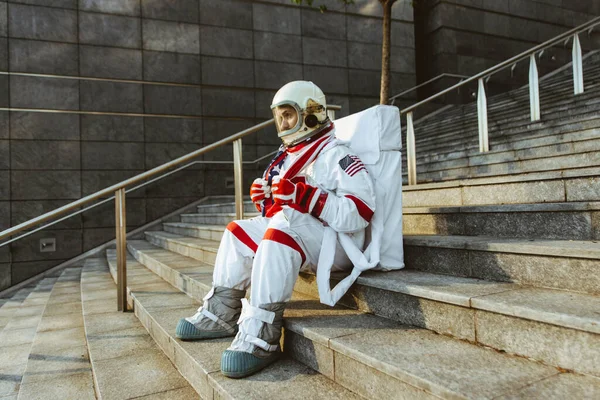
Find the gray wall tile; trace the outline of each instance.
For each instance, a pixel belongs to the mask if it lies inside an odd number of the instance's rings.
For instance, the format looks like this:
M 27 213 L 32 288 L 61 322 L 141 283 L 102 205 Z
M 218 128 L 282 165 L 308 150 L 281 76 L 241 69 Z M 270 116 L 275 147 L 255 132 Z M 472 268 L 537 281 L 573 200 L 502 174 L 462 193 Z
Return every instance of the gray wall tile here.
M 59 109 L 66 110 L 77 110 L 79 107 L 79 82 L 75 80 L 52 78 L 37 77 L 13 76 L 10 81 L 11 106 L 25 108 Z
M 93 11 L 114 14 L 120 14 L 134 16 L 140 16 L 140 0 L 79 0 L 79 9 L 86 11 Z
M 11 37 L 67 42 L 77 42 L 77 11 L 52 8 L 11 4 L 9 8 L 8 21 Z
M 297 8 L 283 7 L 254 3 L 253 6 L 253 28 L 258 31 L 265 31 L 292 34 L 301 35 L 301 18 L 300 9 Z
M 356 69 L 379 70 L 381 69 L 381 45 L 351 42 L 350 42 L 348 44 L 348 67 Z
M 200 58 L 198 55 L 165 52 L 143 51 L 144 63 L 143 62 L 144 71 L 144 79 L 152 81 L 199 84 L 201 75 Z
M 200 50 L 199 35 L 199 25 L 174 22 L 170 22 L 154 20 L 144 20 L 143 22 L 143 48 L 147 50 L 164 51 L 199 54 Z
M 302 9 L 302 35 L 306 37 L 317 37 L 327 39 L 331 39 L 346 40 L 346 15 L 342 14 L 328 13 L 330 12 L 320 13 L 319 11 L 308 9 Z M 352 30 L 355 27 L 351 26 Z
M 0 265 L 0 290 L 3 290 L 11 286 L 11 264 L 9 263 L 3 263 L 1 264 Z
M 202 82 L 207 85 L 230 86 L 254 87 L 254 63 L 250 60 L 244 60 L 227 58 L 207 57 L 202 57 Z
M 255 61 L 255 78 L 256 86 L 261 88 L 278 89 L 288 82 L 303 79 L 303 69 L 301 64 L 292 64 L 273 62 L 259 61 Z
M 10 0 L 14 3 L 19 3 L 33 5 L 45 6 L 61 8 L 72 9 L 77 9 L 77 4 L 78 0 Z
M 168 214 L 197 200 L 197 197 L 192 197 L 174 198 L 148 198 L 146 202 L 147 206 L 147 220 L 150 221 L 160 218 Z
M 71 44 L 15 39 L 10 39 L 10 67 L 11 71 L 66 75 L 78 75 L 78 46 L 75 44 Z
M 11 284 L 14 285 L 36 275 L 57 265 L 61 263 L 61 260 L 54 260 L 52 261 L 43 261 L 21 262 L 13 262 L 11 272 Z
M 82 234 L 81 230 L 43 230 L 43 231 L 35 233 L 28 237 L 11 244 L 12 260 L 15 262 L 45 260 L 56 260 L 69 259 L 79 255 L 82 251 Z M 40 252 L 40 246 L 39 241 L 43 238 L 56 238 L 56 252 L 44 253 Z
M 7 13 L 8 9 L 7 4 L 6 2 L 0 2 L 0 36 L 2 36 L 6 37 L 7 35 Z
M 142 80 L 142 52 L 139 50 L 132 50 L 116 48 L 92 46 L 82 46 L 80 48 L 80 71 L 82 76 L 100 77 L 107 78 L 125 79 Z
M 339 93 L 348 94 L 348 70 L 344 68 L 328 67 L 305 65 L 304 68 L 304 79 L 312 81 L 320 87 L 325 92 L 326 96 L 330 93 Z
M 350 114 L 358 112 L 364 110 L 373 106 L 379 103 L 379 97 L 362 97 L 354 96 L 349 99 L 349 105 L 348 109 Z
M 200 30 L 201 44 L 201 53 L 204 55 L 209 55 L 226 57 L 253 58 L 253 34 L 251 31 L 218 27 L 205 26 L 201 26 Z
M 80 132 L 79 115 L 75 114 L 28 112 L 11 112 L 10 119 L 11 139 L 18 139 L 49 140 L 78 140 L 80 137 Z
M 80 171 L 11 171 L 11 196 L 13 200 L 73 199 L 79 199 L 81 195 Z
M 163 180 L 160 184 L 152 185 L 147 188 L 147 195 L 154 198 L 159 197 L 195 197 L 199 198 L 204 197 L 204 171 L 200 170 L 184 170 L 174 174 Z
M 114 202 L 109 202 L 82 214 L 83 224 L 84 229 L 91 228 L 114 227 L 115 225 L 115 209 Z M 126 222 L 127 226 L 142 226 L 146 221 L 146 208 L 145 199 L 135 198 L 127 198 L 126 203 Z
M 129 178 L 144 172 L 142 168 L 141 170 L 92 170 L 82 171 L 81 180 L 82 178 L 82 195 L 86 196 L 107 188 L 113 185 L 123 181 Z M 145 196 L 145 189 L 142 188 L 127 194 L 127 198 L 137 198 Z
M 0 70 L 4 71 L 8 70 L 8 39 L 4 38 L 0 38 Z
M 148 117 L 144 119 L 145 138 L 147 142 L 167 142 L 172 143 L 177 142 L 198 143 L 202 143 L 203 133 L 203 128 L 202 119 L 170 118 Z
M 4 75 L 0 75 L 0 107 L 8 107 L 9 103 L 9 90 L 8 92 L 9 85 L 9 81 L 8 76 Z
M 142 112 L 142 108 L 143 89 L 141 84 L 135 84 L 99 81 L 81 81 L 81 106 L 83 110 L 95 111 L 118 112 L 128 112 L 137 113 Z
M 145 168 L 150 169 L 158 166 L 199 149 L 202 147 L 201 144 L 185 143 L 146 143 L 145 148 Z M 202 169 L 202 165 L 197 167 L 189 167 L 191 168 Z M 147 191 L 150 190 L 148 187 Z
M 199 7 L 198 0 L 142 0 L 142 14 L 144 18 L 150 18 L 170 20 L 194 23 L 198 23 Z
M 11 204 L 11 224 L 14 226 L 46 213 L 52 211 L 69 203 L 71 200 L 38 200 L 36 201 L 13 201 Z M 82 222 L 80 214 L 68 219 L 53 226 L 53 229 L 77 229 L 82 227 Z
M 81 146 L 82 150 L 82 169 L 89 170 L 116 170 L 120 169 L 129 170 L 137 170 L 144 169 L 144 143 L 131 143 L 121 142 L 117 143 L 109 142 L 82 142 Z
M 204 135 L 204 145 L 210 144 L 216 141 L 239 132 L 256 124 L 252 121 L 220 119 L 205 119 L 203 123 Z M 243 145 L 256 143 L 256 137 L 258 133 L 247 136 L 243 140 Z M 227 149 L 231 152 L 231 148 Z
M 397 72 L 415 74 L 415 49 L 403 48 L 392 46 L 390 53 L 390 70 L 393 72 Z
M 136 48 L 141 48 L 141 39 L 140 18 L 135 18 L 111 15 L 95 14 L 79 12 L 79 39 L 81 43 L 121 47 Z
M 143 118 L 139 117 L 106 115 L 81 115 L 81 140 L 88 141 L 104 141 L 123 142 L 121 141 L 131 142 L 144 141 L 144 133 Z
M 261 60 L 284 61 L 298 63 L 302 63 L 302 53 L 300 50 L 302 47 L 302 38 L 299 36 L 265 32 L 254 32 L 254 40 L 255 58 Z M 293 49 L 293 51 L 286 51 L 285 61 L 282 57 L 281 53 L 282 49 Z
M 256 136 L 257 145 L 260 146 L 269 145 L 276 146 L 280 146 L 282 143 L 274 126 L 272 126 L 261 130 Z
M 374 96 L 378 96 L 380 89 L 381 73 L 377 71 L 353 70 L 349 70 L 349 92 L 351 95 Z
M 202 94 L 203 115 L 210 116 L 243 117 L 254 117 L 254 94 L 252 91 L 229 89 L 203 89 Z
M 9 140 L 0 140 L 0 169 L 10 169 L 9 144 Z
M 10 171 L 6 170 L 0 170 L 0 200 L 9 200 L 10 198 L 11 193 L 10 180 Z
M 342 41 L 326 40 L 314 38 L 303 38 L 302 43 L 304 63 L 311 64 L 344 67 L 348 64 L 347 60 L 346 41 Z
M 0 111 L 0 139 L 8 138 L 9 136 L 9 113 L 6 111 Z
M 251 2 L 226 0 L 200 0 L 200 24 L 245 29 L 252 29 L 253 22 L 252 17 L 252 6 Z
M 201 89 L 198 87 L 184 87 L 157 85 L 144 85 L 144 109 L 146 113 L 157 114 L 202 115 L 201 100 Z
M 328 104 L 338 105 L 342 107 L 340 111 L 336 111 L 336 119 L 341 118 L 347 116 L 352 113 L 350 111 L 349 98 L 348 96 L 340 95 L 331 95 L 327 94 L 327 100 Z
M 347 36 L 348 41 L 353 41 L 371 43 L 375 43 L 382 44 L 382 20 L 378 18 L 372 18 L 361 16 L 355 16 L 349 15 L 347 18 L 348 27 Z
M 78 141 L 33 141 L 29 140 L 25 141 L 16 140 L 12 140 L 10 148 L 11 152 L 11 168 L 16 169 L 43 170 L 65 170 L 69 169 L 78 170 L 80 167 L 80 145 Z
M 413 48 L 415 47 L 414 24 L 410 23 L 393 21 L 391 28 L 391 46 L 399 46 Z
M 381 5 L 378 0 L 354 0 L 353 4 L 345 6 L 348 13 L 353 13 L 362 15 L 382 17 L 383 14 Z M 396 19 L 408 21 L 413 21 L 413 8 L 409 1 L 397 1 L 392 7 L 392 19 Z
M 83 229 L 83 251 L 87 251 L 105 243 L 115 239 L 115 233 L 116 233 L 114 228 L 92 228 L 88 229 Z
M 256 91 L 255 94 L 255 108 L 256 118 L 267 119 L 273 118 L 273 115 L 270 106 L 276 91 Z

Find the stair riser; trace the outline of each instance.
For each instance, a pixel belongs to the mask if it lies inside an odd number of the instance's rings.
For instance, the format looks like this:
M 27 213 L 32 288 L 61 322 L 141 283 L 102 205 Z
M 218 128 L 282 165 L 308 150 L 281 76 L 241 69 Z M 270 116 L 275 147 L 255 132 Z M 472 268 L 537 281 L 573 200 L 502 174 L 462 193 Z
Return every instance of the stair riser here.
M 598 260 L 525 254 L 518 254 L 490 251 L 481 251 L 466 249 L 456 249 L 408 245 L 404 244 L 406 268 L 440 274 L 482 279 L 490 281 L 508 282 L 537 287 L 577 291 L 600 296 L 600 268 Z
M 284 350 L 286 354 L 308 366 L 355 393 L 369 399 L 426 400 L 435 400 L 440 398 L 421 389 L 400 380 L 352 358 L 348 357 L 321 344 L 311 340 L 286 328 L 284 334 Z
M 405 212 L 403 218 L 403 231 L 405 235 L 448 235 L 504 237 L 538 239 L 591 240 L 599 239 L 600 229 L 600 211 L 572 211 L 570 212 L 530 212 L 468 213 L 412 214 Z
M 352 308 L 371 313 L 403 323 L 428 329 L 436 332 L 523 356 L 534 358 L 548 364 L 593 375 L 600 376 L 600 335 L 522 319 L 436 301 L 360 285 L 354 285 L 340 303 Z M 313 277 L 307 278 L 301 275 L 295 287 L 296 291 L 318 298 L 318 292 Z M 502 337 L 504 329 L 511 334 L 510 340 Z M 521 329 L 522 323 L 526 323 L 532 329 Z M 502 319 L 502 324 L 494 323 Z
M 463 157 L 450 159 L 417 163 L 417 173 L 423 172 L 436 171 L 460 167 L 471 166 L 481 166 L 493 164 L 511 162 L 515 160 L 524 160 L 569 155 L 600 150 L 600 129 L 596 128 L 581 134 L 582 137 L 586 136 L 592 139 L 573 142 L 571 138 L 547 145 L 538 142 L 535 147 L 516 150 L 509 150 L 502 152 L 496 152 L 488 154 L 482 153 L 472 153 Z
M 193 237 L 210 240 L 220 241 L 222 237 L 225 226 L 224 224 L 222 229 L 216 230 L 202 229 L 198 229 L 186 228 L 174 226 L 164 225 L 163 227 L 164 231 L 175 234 Z
M 197 207 L 199 213 L 207 213 L 205 214 L 217 213 L 228 212 L 235 213 L 235 204 L 228 204 L 227 209 L 232 211 L 221 211 L 223 206 L 222 205 L 200 206 Z M 244 212 L 249 213 L 254 213 L 257 211 L 253 203 L 244 203 Z
M 596 85 L 595 87 L 587 91 L 581 96 L 575 97 L 569 94 L 565 97 L 565 93 L 555 93 L 547 96 L 541 106 L 542 117 L 550 115 L 554 112 L 572 110 L 579 111 L 583 108 L 590 107 L 597 107 L 597 96 L 600 91 L 600 86 Z M 511 124 L 514 126 L 520 124 L 527 124 L 531 123 L 529 111 L 529 97 L 525 98 L 516 98 L 509 101 L 491 105 L 488 105 L 488 120 L 495 124 Z M 474 124 L 477 125 L 478 114 L 476 106 L 472 105 L 470 110 L 464 113 L 450 117 L 444 117 L 431 122 L 419 128 L 418 133 L 426 137 L 431 136 L 435 131 L 439 132 L 444 129 L 449 129 L 459 124 L 464 127 Z M 417 133 L 418 126 L 415 124 L 415 133 Z M 490 125 L 490 128 L 495 128 L 495 126 Z M 543 96 L 539 100 L 544 100 Z
M 486 155 L 490 156 L 502 151 L 519 150 L 525 150 L 547 145 L 557 144 L 567 142 L 594 139 L 598 138 L 598 130 L 600 127 L 600 118 L 583 121 L 535 130 L 525 130 L 512 137 L 503 136 L 496 139 L 491 137 L 491 143 L 492 151 Z M 449 145 L 444 148 L 441 144 L 435 147 L 436 151 L 434 154 L 418 156 L 417 163 L 420 164 L 443 161 L 470 156 L 486 156 L 485 154 L 481 154 L 478 149 L 478 141 L 474 138 L 469 142 L 463 142 L 465 149 L 457 150 L 455 146 Z M 405 161 L 405 153 L 403 153 L 403 158 Z
M 205 249 L 195 248 L 183 245 L 149 235 L 146 235 L 146 240 L 151 243 L 155 245 L 179 254 L 210 264 L 214 264 L 216 257 L 216 252 L 211 250 Z
M 235 215 L 227 216 L 208 216 L 210 215 L 204 216 L 182 216 L 181 221 L 185 223 L 203 224 L 212 225 L 221 225 L 224 227 L 230 222 L 235 219 Z

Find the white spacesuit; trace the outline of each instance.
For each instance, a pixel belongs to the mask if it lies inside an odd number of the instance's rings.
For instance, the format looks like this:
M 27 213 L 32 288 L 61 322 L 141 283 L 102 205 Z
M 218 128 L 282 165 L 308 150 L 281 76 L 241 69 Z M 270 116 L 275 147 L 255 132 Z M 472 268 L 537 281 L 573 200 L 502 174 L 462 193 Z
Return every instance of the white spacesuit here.
M 272 106 L 277 128 L 283 145 L 261 178 L 256 179 L 251 188 L 251 197 L 263 216 L 231 222 L 224 233 L 218 252 L 213 277 L 213 288 L 206 297 L 203 305 L 194 316 L 181 320 L 177 327 L 177 335 L 183 340 L 204 339 L 236 335 L 229 349 L 223 354 L 221 368 L 224 375 L 235 378 L 250 375 L 275 361 L 280 352 L 279 347 L 283 311 L 290 300 L 295 282 L 301 269 L 315 271 L 321 252 L 333 252 L 333 270 L 349 270 L 353 266 L 338 242 L 334 248 L 321 248 L 326 225 L 338 232 L 348 233 L 358 248 L 363 248 L 366 228 L 372 218 L 375 207 L 375 196 L 372 182 L 362 161 L 334 137 L 334 125 L 327 116 L 325 96 L 313 82 L 297 81 L 283 86 L 274 97 Z M 250 301 L 244 299 L 245 291 L 251 287 Z

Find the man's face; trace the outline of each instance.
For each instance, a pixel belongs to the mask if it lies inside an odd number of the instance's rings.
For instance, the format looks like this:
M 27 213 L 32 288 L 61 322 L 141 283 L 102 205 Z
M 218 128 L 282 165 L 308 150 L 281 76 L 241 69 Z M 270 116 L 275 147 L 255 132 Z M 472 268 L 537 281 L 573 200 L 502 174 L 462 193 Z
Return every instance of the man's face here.
M 292 128 L 297 125 L 298 119 L 298 115 L 294 107 L 286 105 L 276 107 L 274 115 L 275 119 L 279 132 L 283 132 Z

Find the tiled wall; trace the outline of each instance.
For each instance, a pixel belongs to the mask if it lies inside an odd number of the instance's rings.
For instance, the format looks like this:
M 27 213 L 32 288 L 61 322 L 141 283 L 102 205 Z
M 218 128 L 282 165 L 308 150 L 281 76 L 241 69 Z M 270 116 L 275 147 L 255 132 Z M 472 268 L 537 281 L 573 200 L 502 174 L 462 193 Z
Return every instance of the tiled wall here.
M 0 0 L 0 70 L 41 75 L 25 76 L 0 74 L 0 230 L 15 225 L 253 125 L 270 117 L 269 103 L 277 88 L 291 79 L 312 79 L 329 95 L 329 102 L 342 105 L 342 116 L 377 103 L 379 91 L 381 8 L 377 0 L 360 0 L 347 7 L 334 0 L 325 1 L 331 11 L 322 14 L 311 8 L 293 6 L 289 1 L 193 0 Z M 0 290 L 114 238 L 113 203 L 87 212 L 0 250 Z M 130 230 L 204 196 L 233 192 L 224 185 L 232 176 L 231 166 L 198 166 L 138 192 L 128 195 L 127 220 Z M 394 9 L 392 63 L 392 94 L 415 85 L 413 13 L 409 0 L 399 0 Z M 272 129 L 244 140 L 244 160 L 252 160 L 274 149 L 279 142 Z M 40 253 L 39 239 L 55 236 L 58 246 L 56 253 Z M 231 146 L 205 155 L 204 160 L 231 160 Z M 244 175 L 247 183 L 257 175 L 256 168 L 249 168 Z M 98 79 L 68 79 L 64 77 L 81 77 Z
M 424 24 L 419 23 L 424 35 L 420 56 L 421 73 L 420 80 L 428 79 L 445 72 L 456 73 L 470 76 L 482 71 L 586 22 L 600 14 L 600 1 L 592 0 L 425 0 L 424 5 L 426 15 Z M 571 42 L 566 47 L 561 44 L 555 48 L 547 50 L 538 61 L 540 76 L 570 62 L 571 54 Z M 521 62 L 511 74 L 510 69 L 500 73 L 491 79 L 488 84 L 490 89 L 505 90 L 505 82 L 513 82 L 517 87 L 527 83 L 529 67 L 528 62 Z M 600 42 L 597 34 L 589 38 L 585 33 L 581 38 L 583 49 L 597 49 Z M 447 80 L 429 88 L 430 94 L 457 82 L 456 80 Z

